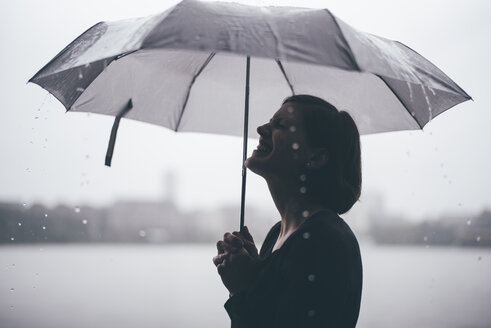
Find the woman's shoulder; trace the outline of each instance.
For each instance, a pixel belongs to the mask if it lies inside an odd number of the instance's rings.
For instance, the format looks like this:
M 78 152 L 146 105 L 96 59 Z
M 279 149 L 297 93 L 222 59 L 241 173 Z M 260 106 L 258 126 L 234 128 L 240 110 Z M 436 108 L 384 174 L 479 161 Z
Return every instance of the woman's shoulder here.
M 331 254 L 334 256 L 344 256 L 349 253 L 359 257 L 359 245 L 356 237 L 348 225 L 340 216 L 333 212 L 326 211 L 322 211 L 315 214 L 309 218 L 303 223 L 292 237 L 290 251 L 301 251 L 305 248 L 316 253 Z

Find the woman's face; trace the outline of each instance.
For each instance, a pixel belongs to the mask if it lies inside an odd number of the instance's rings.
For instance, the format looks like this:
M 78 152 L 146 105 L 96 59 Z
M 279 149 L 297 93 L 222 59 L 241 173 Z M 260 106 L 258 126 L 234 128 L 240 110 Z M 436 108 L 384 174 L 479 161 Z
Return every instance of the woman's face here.
M 260 137 L 258 146 L 247 160 L 246 165 L 250 170 L 266 178 L 275 177 L 286 179 L 293 177 L 297 179 L 305 170 L 306 164 L 309 160 L 313 150 L 307 142 L 305 127 L 303 122 L 299 105 L 295 103 L 285 103 L 274 115 L 269 122 L 257 128 Z

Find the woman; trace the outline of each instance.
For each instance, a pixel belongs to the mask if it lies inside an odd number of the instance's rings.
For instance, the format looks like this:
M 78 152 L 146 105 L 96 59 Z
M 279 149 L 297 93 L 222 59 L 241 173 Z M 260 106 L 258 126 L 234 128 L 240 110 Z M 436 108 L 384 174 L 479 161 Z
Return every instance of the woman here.
M 271 228 L 258 254 L 252 237 L 246 227 L 240 232 L 226 233 L 223 240 L 217 242 L 218 254 L 213 260 L 224 284 L 231 294 L 225 306 L 234 328 L 287 327 L 355 327 L 359 313 L 362 283 L 362 269 L 359 248 L 356 238 L 348 226 L 338 215 L 347 212 L 358 199 L 361 191 L 361 169 L 359 133 L 354 122 L 348 113 L 340 111 L 322 99 L 306 95 L 288 97 L 271 120 L 257 129 L 260 137 L 258 146 L 246 163 L 248 168 L 265 179 L 275 204 L 281 216 L 281 221 Z

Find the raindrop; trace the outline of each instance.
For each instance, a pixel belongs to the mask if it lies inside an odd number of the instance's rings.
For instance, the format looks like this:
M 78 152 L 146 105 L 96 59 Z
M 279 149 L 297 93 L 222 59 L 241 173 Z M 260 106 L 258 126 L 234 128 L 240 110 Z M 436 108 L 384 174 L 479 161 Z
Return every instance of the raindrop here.
M 294 150 L 298 150 L 300 146 L 299 145 L 298 143 L 294 142 L 293 144 L 292 142 L 292 147 Z
M 313 317 L 315 315 L 315 311 L 314 310 L 310 310 L 307 312 L 307 316 L 309 317 Z
M 16 239 L 13 237 L 11 237 L 11 241 L 14 241 Z
M 294 132 L 296 131 L 296 127 L 292 125 L 292 126 L 289 127 L 289 131 L 293 133 Z
M 39 117 L 37 116 L 35 116 L 34 119 L 39 119 Z
M 480 242 L 481 237 L 479 236 L 477 236 L 476 239 L 477 242 Z
M 302 236 L 304 239 L 309 239 L 310 237 L 310 233 L 308 232 L 304 232 Z
M 470 226 L 472 222 L 470 221 L 472 220 L 467 220 L 466 224 L 469 226 Z
M 301 187 L 300 189 L 300 193 L 305 194 L 307 191 L 306 187 Z
M 478 256 L 478 261 L 481 261 L 482 259 L 482 257 L 480 256 Z
M 307 178 L 305 174 L 301 174 L 300 176 L 300 180 L 304 182 L 304 180 L 305 182 Z
M 16 290 L 14 288 L 10 288 L 11 293 L 12 292 Z
M 86 219 L 83 219 L 82 222 L 85 226 L 88 222 Z
M 313 274 L 309 274 L 307 278 L 310 282 L 316 281 L 315 280 L 315 275 Z
M 18 226 L 22 226 L 22 223 L 20 222 L 19 221 Z
M 428 237 L 426 236 L 424 236 L 424 240 L 425 242 L 428 241 Z
M 15 267 L 15 264 L 12 264 L 12 267 Z
M 46 213 L 45 212 L 44 217 L 48 217 L 48 214 Z
M 78 206 L 74 208 L 75 213 L 80 213 L 80 209 Z
M 84 88 L 78 87 L 76 89 L 77 92 L 83 92 L 86 90 Z
M 25 207 L 28 205 L 25 203 L 23 203 L 22 206 Z
M 310 214 L 308 210 L 306 210 L 302 212 L 302 216 L 305 218 L 307 218 Z
M 83 75 L 82 72 L 79 72 L 78 77 L 79 79 L 83 79 Z
M 146 232 L 144 230 L 140 230 L 139 232 L 139 236 L 141 237 L 145 237 L 146 236 Z
M 46 227 L 44 226 L 41 228 L 44 230 L 46 230 Z

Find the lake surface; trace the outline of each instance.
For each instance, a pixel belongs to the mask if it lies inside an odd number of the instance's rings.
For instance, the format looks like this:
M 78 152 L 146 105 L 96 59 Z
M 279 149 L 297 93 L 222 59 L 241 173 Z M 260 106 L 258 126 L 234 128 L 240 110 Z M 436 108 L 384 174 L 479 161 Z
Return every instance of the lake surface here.
M 111 328 L 158 327 L 230 327 L 229 319 L 223 307 L 228 295 L 211 260 L 216 252 L 213 245 L 170 245 L 158 246 L 136 245 L 41 245 L 37 246 L 0 246 L 0 328 L 47 327 L 107 327 Z M 364 270 L 364 284 L 362 304 L 358 328 L 408 327 L 491 328 L 491 249 L 389 246 L 377 246 L 361 241 Z

